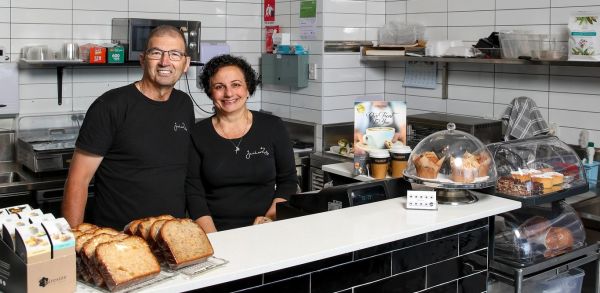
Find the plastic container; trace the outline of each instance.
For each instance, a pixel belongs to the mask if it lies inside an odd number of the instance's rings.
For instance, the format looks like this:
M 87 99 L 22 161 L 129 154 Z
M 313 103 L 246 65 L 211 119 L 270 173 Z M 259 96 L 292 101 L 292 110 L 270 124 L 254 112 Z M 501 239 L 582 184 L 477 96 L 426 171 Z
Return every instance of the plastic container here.
M 598 169 L 600 165 L 600 162 L 596 161 L 591 162 L 593 163 L 584 163 L 583 165 L 585 169 L 586 175 L 590 188 L 594 188 L 596 186 L 598 178 Z
M 499 37 L 502 49 L 502 54 L 503 58 L 512 59 L 516 59 L 520 57 L 529 57 L 537 59 L 540 59 L 543 49 L 543 40 L 545 39 L 545 35 L 537 34 L 525 31 L 511 31 L 507 32 L 500 32 Z
M 554 136 L 538 136 L 531 138 L 495 143 L 487 146 L 494 157 L 498 175 L 496 186 L 496 195 L 505 195 L 518 198 L 545 197 L 587 188 L 587 183 L 585 179 L 583 166 L 578 156 L 572 148 Z
M 580 218 L 572 207 L 563 201 L 552 204 L 547 204 L 531 207 L 526 207 L 496 216 L 495 223 L 494 243 L 495 247 L 495 257 L 500 261 L 513 266 L 518 265 L 530 265 L 579 248 L 584 246 L 586 237 L 584 228 Z
M 492 155 L 480 140 L 472 135 L 455 129 L 455 123 L 448 123 L 447 130 L 435 132 L 419 142 L 410 155 L 404 175 L 409 181 L 423 184 L 433 187 L 440 187 L 448 189 L 478 189 L 493 186 L 496 180 L 496 169 Z
M 585 275 L 584 271 L 578 268 L 574 268 L 565 272 L 549 278 L 531 278 L 523 282 L 522 292 L 553 293 L 580 293 L 582 289 L 583 279 Z M 499 293 L 514 292 L 513 286 L 499 281 L 491 281 L 488 290 L 489 293 Z

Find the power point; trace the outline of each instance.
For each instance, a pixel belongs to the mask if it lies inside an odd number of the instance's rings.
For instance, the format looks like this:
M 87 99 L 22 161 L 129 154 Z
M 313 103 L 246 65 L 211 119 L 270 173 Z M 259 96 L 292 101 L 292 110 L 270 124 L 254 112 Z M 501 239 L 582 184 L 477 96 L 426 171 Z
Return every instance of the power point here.
M 309 75 L 308 79 L 311 80 L 316 80 L 318 78 L 317 75 L 317 64 L 313 63 L 309 64 Z

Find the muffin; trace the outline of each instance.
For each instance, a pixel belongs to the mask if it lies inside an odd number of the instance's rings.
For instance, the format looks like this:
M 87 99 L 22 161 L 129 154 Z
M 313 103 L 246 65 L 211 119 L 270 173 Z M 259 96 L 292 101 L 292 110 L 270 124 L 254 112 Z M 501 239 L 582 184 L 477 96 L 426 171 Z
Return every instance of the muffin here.
M 571 248 L 574 244 L 574 238 L 572 233 L 569 229 L 562 227 L 551 227 L 546 235 L 545 241 L 546 251 L 544 254 L 545 257 L 551 257 L 559 254 Z
M 446 157 L 439 158 L 433 151 L 429 151 L 420 154 L 416 156 L 413 159 L 417 173 L 417 176 L 422 178 L 429 179 L 436 179 L 440 169 Z
M 465 152 L 462 157 L 458 159 L 451 157 L 451 180 L 456 181 L 454 182 L 469 183 L 475 181 L 479 174 L 479 169 L 480 165 L 477 160 L 476 157 L 468 152 Z
M 476 156 L 476 157 L 478 164 L 479 162 L 478 177 L 481 177 L 488 176 L 489 170 L 491 166 L 492 162 L 492 160 L 488 153 L 484 152 L 483 152 Z
M 527 238 L 535 238 L 541 235 L 547 231 L 551 226 L 551 222 L 544 217 L 540 216 L 533 216 L 525 221 L 519 228 L 522 230 L 523 235 Z

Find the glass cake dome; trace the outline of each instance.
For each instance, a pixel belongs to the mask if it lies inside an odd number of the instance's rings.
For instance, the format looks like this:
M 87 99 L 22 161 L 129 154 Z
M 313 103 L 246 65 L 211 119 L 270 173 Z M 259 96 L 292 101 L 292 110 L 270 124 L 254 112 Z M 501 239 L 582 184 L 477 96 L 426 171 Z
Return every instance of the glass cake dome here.
M 460 204 L 476 202 L 477 198 L 471 193 L 465 190 L 486 188 L 494 185 L 497 178 L 496 168 L 493 157 L 484 144 L 474 136 L 465 132 L 457 130 L 454 123 L 448 123 L 447 130 L 436 132 L 428 136 L 418 143 L 411 154 L 404 175 L 409 181 L 438 189 L 438 202 L 444 204 Z

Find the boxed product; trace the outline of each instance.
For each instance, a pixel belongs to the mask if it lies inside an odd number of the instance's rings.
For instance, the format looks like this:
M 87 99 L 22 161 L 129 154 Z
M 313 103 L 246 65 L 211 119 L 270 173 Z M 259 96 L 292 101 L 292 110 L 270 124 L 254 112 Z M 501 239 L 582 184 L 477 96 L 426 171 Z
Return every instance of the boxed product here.
M 568 59 L 578 61 L 600 61 L 600 24 L 598 21 L 600 17 L 600 11 L 594 12 L 576 12 L 571 15 L 569 19 L 568 30 L 569 28 L 569 50 Z
M 46 232 L 40 223 L 35 224 L 30 224 L 26 226 L 20 226 L 16 228 L 15 235 L 15 252 L 24 262 L 29 264 L 32 263 L 47 261 L 51 259 L 51 248 L 50 241 Z
M 41 222 L 41 224 L 49 237 L 52 249 L 52 258 L 56 258 L 65 255 L 69 255 L 74 254 L 75 250 L 75 238 L 73 234 L 70 229 L 70 226 L 64 218 L 60 218 L 58 219 L 51 219 Z
M 16 229 L 17 227 L 21 227 L 29 225 L 29 224 L 28 220 L 18 219 L 14 221 L 8 221 L 4 222 L 2 231 L 2 235 L 3 241 L 7 244 L 9 248 L 13 251 L 15 250 L 15 235 Z
M 42 222 L 55 219 L 54 215 L 50 213 L 46 213 L 46 214 L 35 216 L 30 217 L 29 220 L 32 223 L 42 223 Z
M 20 205 L 4 208 L 5 211 L 9 214 L 18 213 L 30 210 L 32 210 L 32 208 L 27 204 L 23 204 L 25 205 Z
M 15 214 L 4 214 L 0 215 L 0 239 L 2 236 L 2 232 L 4 224 L 4 223 L 9 222 L 11 222 L 19 220 L 18 216 Z
M 108 47 L 107 50 L 107 62 L 110 63 L 124 63 L 125 59 L 124 47 L 120 45 L 114 45 L 116 46 Z
M 16 214 L 20 217 L 19 218 L 24 220 L 29 221 L 29 218 L 34 217 L 40 216 L 44 214 L 40 209 L 34 209 L 32 210 L 26 210 L 18 213 Z
M 75 292 L 76 288 L 76 277 L 74 239 L 69 227 L 64 219 L 45 221 L 41 223 L 31 224 L 21 219 L 17 219 L 15 214 L 8 216 L 0 216 L 0 221 L 4 221 L 4 228 L 2 232 L 4 241 L 0 241 L 0 261 L 3 265 L 0 271 L 0 292 L 31 293 L 52 293 Z M 15 253 L 12 235 L 15 235 L 17 248 Z M 56 235 L 61 242 L 52 242 L 52 237 Z M 56 253 L 51 253 L 53 248 Z

